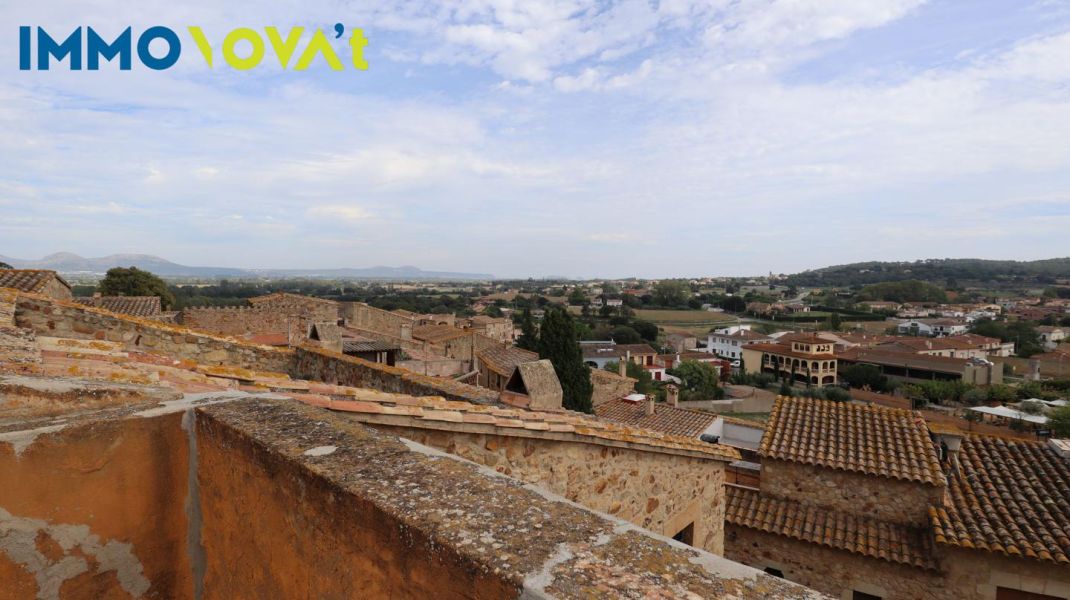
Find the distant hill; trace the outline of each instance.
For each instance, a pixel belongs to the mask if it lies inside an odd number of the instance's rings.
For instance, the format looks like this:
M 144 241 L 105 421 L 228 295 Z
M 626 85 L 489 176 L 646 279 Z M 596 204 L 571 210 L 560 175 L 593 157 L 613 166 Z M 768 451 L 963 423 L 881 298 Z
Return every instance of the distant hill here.
M 951 280 L 959 283 L 993 281 L 998 282 L 1051 283 L 1056 279 L 1070 278 L 1070 258 L 1055 258 L 1033 261 L 990 260 L 978 259 L 932 259 L 910 262 L 866 262 L 841 265 L 806 271 L 789 276 L 786 283 L 801 286 L 842 286 L 865 285 L 887 281 L 917 280 L 944 283 Z
M 26 260 L 0 256 L 0 261 L 21 269 L 48 269 L 69 275 L 102 275 L 110 268 L 132 266 L 152 272 L 162 277 L 264 277 L 330 279 L 390 279 L 409 280 L 432 279 L 468 280 L 493 280 L 493 275 L 454 272 L 424 271 L 414 266 L 329 269 L 244 269 L 202 266 L 189 266 L 178 264 L 156 256 L 140 254 L 118 254 L 96 258 L 85 258 L 71 253 L 61 252 L 49 255 L 39 260 Z

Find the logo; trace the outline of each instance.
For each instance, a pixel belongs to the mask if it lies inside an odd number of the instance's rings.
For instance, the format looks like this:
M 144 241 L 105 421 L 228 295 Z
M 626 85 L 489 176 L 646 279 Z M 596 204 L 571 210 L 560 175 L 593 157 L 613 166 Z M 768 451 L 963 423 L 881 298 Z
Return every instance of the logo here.
M 78 27 L 59 43 L 41 27 L 19 26 L 19 70 L 49 70 L 65 61 L 69 70 L 99 70 L 102 62 L 118 61 L 119 70 L 131 70 L 134 57 L 145 67 L 154 70 L 164 70 L 176 65 L 184 50 L 179 35 L 169 27 L 153 26 L 142 31 L 135 42 L 131 26 L 109 42 L 91 27 Z M 322 30 L 316 29 L 306 45 L 300 46 L 305 27 L 291 27 L 284 38 L 275 26 L 264 27 L 263 34 L 251 28 L 235 28 L 213 44 L 199 26 L 188 26 L 187 30 L 208 68 L 213 68 L 218 53 L 229 67 L 238 70 L 249 70 L 260 66 L 265 59 L 268 45 L 282 69 L 307 70 L 316 57 L 320 56 L 332 70 L 341 71 L 347 68 Z M 368 65 L 364 57 L 364 49 L 368 43 L 361 28 L 354 28 L 349 38 L 349 63 L 353 69 L 367 70 Z M 334 39 L 340 39 L 345 32 L 344 24 L 338 23 L 334 25 Z M 243 41 L 251 51 L 247 56 L 240 56 L 236 48 Z M 36 52 L 34 52 L 34 32 L 36 28 Z M 149 45 L 158 40 L 153 50 Z

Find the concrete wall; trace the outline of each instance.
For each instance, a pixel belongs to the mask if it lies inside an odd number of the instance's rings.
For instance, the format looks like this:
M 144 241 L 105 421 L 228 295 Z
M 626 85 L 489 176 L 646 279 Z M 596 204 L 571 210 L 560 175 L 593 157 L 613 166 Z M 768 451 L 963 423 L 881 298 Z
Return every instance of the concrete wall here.
M 0 443 L 0 599 L 51 598 L 193 598 L 193 587 L 186 543 L 188 526 L 184 510 L 188 486 L 187 437 L 180 424 L 181 412 L 153 419 L 102 420 L 41 435 L 26 445 Z
M 924 526 L 929 524 L 928 507 L 941 504 L 944 488 L 919 483 L 866 475 L 766 458 L 762 460 L 761 479 L 761 492 L 829 509 L 905 524 Z
M 202 333 L 156 321 L 116 315 L 109 312 L 41 297 L 20 294 L 17 300 L 16 321 L 19 327 L 30 329 L 41 335 L 79 339 L 95 339 L 122 343 L 127 350 L 162 353 L 177 359 L 191 360 L 204 365 L 226 365 L 263 371 L 286 372 L 292 360 L 292 354 L 289 350 L 242 344 L 237 341 Z
M 693 522 L 693 545 L 716 554 L 724 552 L 724 464 L 716 461 L 570 442 L 470 433 L 438 431 L 376 424 L 374 428 L 428 445 L 494 469 L 502 473 L 543 487 L 592 509 L 610 514 L 670 538 Z

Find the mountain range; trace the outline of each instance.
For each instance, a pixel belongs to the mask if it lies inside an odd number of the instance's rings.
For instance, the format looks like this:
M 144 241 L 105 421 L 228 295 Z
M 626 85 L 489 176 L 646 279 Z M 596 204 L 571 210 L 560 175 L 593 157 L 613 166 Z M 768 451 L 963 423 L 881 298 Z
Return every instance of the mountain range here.
M 485 274 L 433 271 L 425 271 L 414 266 L 323 269 L 247 269 L 205 266 L 189 266 L 178 264 L 156 256 L 143 254 L 117 254 L 95 258 L 86 258 L 69 252 L 59 252 L 37 260 L 29 260 L 0 256 L 0 261 L 21 269 L 50 269 L 66 275 L 101 275 L 113 267 L 135 267 L 152 272 L 162 277 L 265 277 L 335 279 L 377 279 L 410 280 L 434 279 L 445 280 L 493 280 L 493 275 Z

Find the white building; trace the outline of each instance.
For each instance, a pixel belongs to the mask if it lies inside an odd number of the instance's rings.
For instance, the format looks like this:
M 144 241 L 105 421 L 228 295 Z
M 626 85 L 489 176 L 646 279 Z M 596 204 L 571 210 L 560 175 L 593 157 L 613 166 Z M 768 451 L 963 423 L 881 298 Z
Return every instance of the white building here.
M 1067 338 L 1066 330 L 1060 327 L 1044 326 L 1040 326 L 1036 328 L 1041 342 L 1045 350 L 1054 350 L 1061 342 Z
M 742 358 L 742 348 L 750 344 L 770 341 L 770 337 L 753 332 L 750 325 L 736 325 L 715 330 L 708 334 L 707 345 L 705 351 L 729 359 L 735 360 Z
M 949 319 L 915 319 L 900 322 L 897 328 L 898 334 L 919 336 L 940 337 L 962 334 L 968 332 L 968 325 L 965 321 L 961 321 Z

